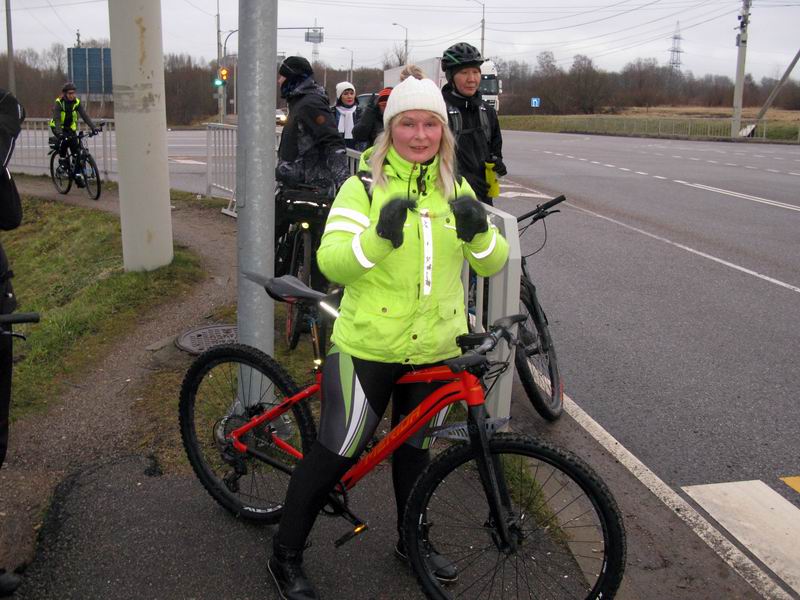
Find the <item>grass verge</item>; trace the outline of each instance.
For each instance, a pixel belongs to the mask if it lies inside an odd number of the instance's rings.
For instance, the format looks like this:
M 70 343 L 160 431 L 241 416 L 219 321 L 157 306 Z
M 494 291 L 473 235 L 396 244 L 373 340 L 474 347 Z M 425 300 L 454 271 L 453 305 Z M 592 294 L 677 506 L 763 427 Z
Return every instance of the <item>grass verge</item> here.
M 110 214 L 23 195 L 24 222 L 18 229 L 3 233 L 3 242 L 15 273 L 14 284 L 20 311 L 36 311 L 42 314 L 42 323 L 21 328 L 30 335 L 28 342 L 16 344 L 17 355 L 21 357 L 14 368 L 14 418 L 18 419 L 42 411 L 57 400 L 67 381 L 98 360 L 113 341 L 136 326 L 136 321 L 143 312 L 184 292 L 203 276 L 199 259 L 184 247 L 175 247 L 175 259 L 170 265 L 151 272 L 125 272 L 123 268 L 119 219 Z

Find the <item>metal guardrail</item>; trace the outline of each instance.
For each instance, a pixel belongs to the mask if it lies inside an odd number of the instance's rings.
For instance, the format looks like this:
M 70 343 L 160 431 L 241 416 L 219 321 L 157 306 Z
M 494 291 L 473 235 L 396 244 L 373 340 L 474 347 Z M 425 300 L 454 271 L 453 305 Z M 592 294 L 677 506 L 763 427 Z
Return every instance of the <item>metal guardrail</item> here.
M 15 149 L 10 162 L 10 169 L 38 175 L 49 175 L 49 138 L 52 134 L 49 125 L 50 118 L 27 118 L 23 123 L 22 130 L 16 141 Z M 88 146 L 104 178 L 108 177 L 109 173 L 117 173 L 115 137 L 115 124 L 113 119 L 97 120 L 95 124 L 105 123 L 102 134 L 87 139 Z
M 509 256 L 507 264 L 501 272 L 488 279 L 488 306 L 484 306 L 482 294 L 476 293 L 475 315 L 467 314 L 475 330 L 482 330 L 483 315 L 488 314 L 487 323 L 491 323 L 498 318 L 519 312 L 520 279 L 521 275 L 521 255 L 517 221 L 515 217 L 493 207 L 487 206 L 493 221 L 509 244 Z M 236 126 L 207 123 L 207 191 L 209 196 L 216 190 L 230 196 L 229 206 L 222 212 L 236 218 L 235 182 L 236 178 Z M 513 366 L 500 375 L 487 397 L 487 407 L 492 416 L 498 417 L 509 416 L 514 370 Z M 348 148 L 347 155 L 350 174 L 356 174 L 360 160 L 360 152 Z M 514 360 L 506 344 L 501 344 L 490 354 L 494 360 Z M 463 279 L 465 291 L 469 286 L 469 273 L 465 266 Z M 484 278 L 477 278 L 477 290 L 483 290 Z M 276 132 L 276 150 L 280 139 L 280 128 Z
M 574 133 L 594 133 L 599 134 L 696 139 L 731 139 L 731 118 L 638 117 L 595 115 L 577 115 L 563 116 L 539 115 L 531 117 L 535 130 Z M 752 126 L 752 133 L 744 139 L 758 139 L 764 141 L 787 141 L 800 143 L 800 123 L 796 126 L 769 122 L 764 119 L 758 122 L 743 120 L 741 124 L 742 130 Z

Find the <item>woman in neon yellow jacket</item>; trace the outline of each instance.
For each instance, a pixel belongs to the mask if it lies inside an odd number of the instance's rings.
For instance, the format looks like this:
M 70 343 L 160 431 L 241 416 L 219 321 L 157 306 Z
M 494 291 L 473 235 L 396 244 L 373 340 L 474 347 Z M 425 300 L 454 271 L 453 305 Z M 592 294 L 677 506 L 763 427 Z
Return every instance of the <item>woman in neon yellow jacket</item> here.
M 393 426 L 409 413 L 440 383 L 395 386 L 396 381 L 411 369 L 434 364 L 461 354 L 454 338 L 467 331 L 461 274 L 464 258 L 479 275 L 488 276 L 500 270 L 507 260 L 508 246 L 465 181 L 455 174 L 454 140 L 447 125 L 447 111 L 440 91 L 431 80 L 409 78 L 393 89 L 384 113 L 384 132 L 362 158 L 362 168 L 371 170 L 371 186 L 354 176 L 343 184 L 332 206 L 317 255 L 319 267 L 329 280 L 346 286 L 332 337 L 334 344 L 326 360 L 323 373 L 323 402 L 318 439 L 291 479 L 269 569 L 284 598 L 308 600 L 317 597 L 301 566 L 305 541 L 329 491 L 361 454 L 374 432 L 388 404 L 393 399 Z M 392 467 L 399 534 L 406 502 L 415 481 L 428 462 L 428 443 L 421 431 L 394 453 Z M 431 547 L 429 559 L 438 578 L 452 581 L 458 577 L 457 569 Z M 400 540 L 394 549 L 398 557 L 405 559 L 405 550 Z

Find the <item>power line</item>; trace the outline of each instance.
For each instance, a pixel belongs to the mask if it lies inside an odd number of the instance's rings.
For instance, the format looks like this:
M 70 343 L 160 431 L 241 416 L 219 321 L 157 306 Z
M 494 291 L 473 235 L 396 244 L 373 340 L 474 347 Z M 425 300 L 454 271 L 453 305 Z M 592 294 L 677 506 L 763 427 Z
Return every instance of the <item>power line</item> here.
M 70 30 L 72 29 L 64 20 L 56 10 L 51 1 L 47 0 L 48 5 L 49 5 L 53 12 L 56 16 L 67 29 Z
M 207 11 L 197 6 L 188 0 L 184 0 L 185 3 L 208 16 L 212 17 L 216 17 L 216 14 L 207 12 Z

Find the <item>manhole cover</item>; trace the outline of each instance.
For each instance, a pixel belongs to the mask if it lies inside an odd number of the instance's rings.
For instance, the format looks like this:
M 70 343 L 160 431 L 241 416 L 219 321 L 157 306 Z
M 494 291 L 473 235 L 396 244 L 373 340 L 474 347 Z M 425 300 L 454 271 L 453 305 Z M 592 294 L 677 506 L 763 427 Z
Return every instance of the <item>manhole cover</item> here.
M 236 343 L 238 338 L 236 325 L 208 325 L 194 328 L 184 333 L 177 338 L 175 342 L 177 347 L 189 353 L 197 355 L 215 346 L 230 343 Z

